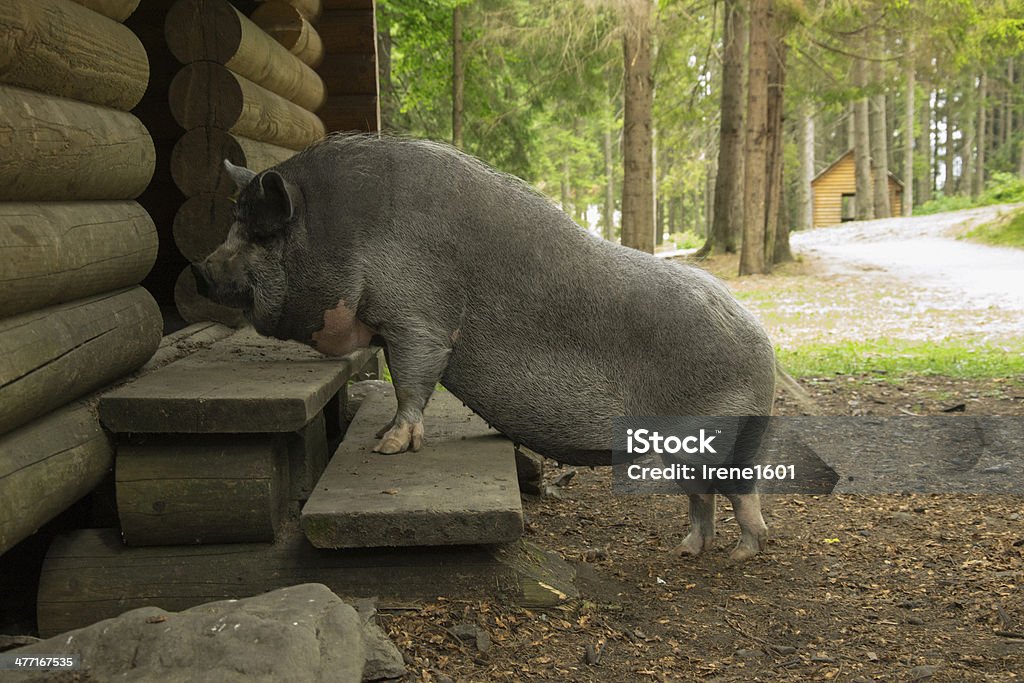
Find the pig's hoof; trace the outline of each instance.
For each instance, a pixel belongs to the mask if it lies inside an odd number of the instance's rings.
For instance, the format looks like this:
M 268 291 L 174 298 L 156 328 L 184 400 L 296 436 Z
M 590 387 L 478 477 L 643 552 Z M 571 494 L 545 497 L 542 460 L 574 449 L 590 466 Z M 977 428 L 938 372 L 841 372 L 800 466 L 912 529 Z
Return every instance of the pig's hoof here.
M 763 533 L 756 536 L 750 536 L 744 535 L 737 544 L 729 556 L 730 561 L 735 562 L 741 562 L 752 558 L 765 548 L 767 541 L 767 534 Z
M 385 454 L 396 454 L 407 450 L 418 451 L 422 447 L 423 439 L 423 425 L 421 421 L 414 423 L 401 423 L 392 427 L 385 432 L 382 439 L 374 449 L 374 452 Z
M 393 428 L 394 424 L 394 420 L 392 420 L 379 430 L 375 433 L 375 438 L 381 439 Z
M 672 555 L 681 556 L 686 555 L 697 556 L 704 550 L 710 549 L 713 545 L 713 538 L 706 538 L 701 534 L 697 532 L 690 532 L 681 543 L 670 551 Z

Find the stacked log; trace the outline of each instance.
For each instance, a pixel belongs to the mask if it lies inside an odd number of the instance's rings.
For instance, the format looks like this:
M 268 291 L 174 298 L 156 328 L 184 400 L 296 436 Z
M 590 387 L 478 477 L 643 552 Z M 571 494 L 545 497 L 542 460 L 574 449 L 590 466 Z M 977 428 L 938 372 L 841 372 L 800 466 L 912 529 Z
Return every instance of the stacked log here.
M 167 13 L 164 32 L 168 49 L 183 65 L 169 86 L 168 105 L 177 123 L 186 131 L 175 144 L 169 167 L 175 185 L 186 198 L 177 211 L 173 224 L 173 237 L 179 251 L 192 262 L 207 257 L 224 238 L 233 218 L 229 197 L 237 190 L 222 168 L 225 158 L 259 172 L 280 162 L 325 136 L 326 129 L 315 112 L 327 99 L 323 79 L 309 66 L 317 60 L 319 37 L 310 19 L 315 20 L 321 3 L 305 0 L 280 7 L 270 2 L 256 9 L 263 10 L 264 24 L 272 28 L 273 36 L 225 0 L 177 0 Z M 208 318 L 236 325 L 242 320 L 237 313 L 200 298 L 196 291 L 190 270 L 185 268 L 177 278 L 174 299 L 180 315 L 189 322 Z
M 329 131 L 356 131 L 375 132 L 380 130 L 380 118 L 378 98 L 378 79 L 376 55 L 374 5 L 372 0 L 322 0 L 323 10 L 318 28 L 324 47 L 325 57 L 317 70 L 325 82 L 329 96 L 318 113 Z
M 159 344 L 163 321 L 154 299 L 138 285 L 152 266 L 159 244 L 152 219 L 134 199 L 146 189 L 155 171 L 155 148 L 147 129 L 129 111 L 140 102 L 149 80 L 149 61 L 139 38 L 121 22 L 138 6 L 138 0 L 0 0 L 0 117 L 0 136 L 5 142 L 0 174 L 0 539 L 0 554 L 88 492 L 109 471 L 111 447 L 89 405 L 71 403 L 145 364 Z

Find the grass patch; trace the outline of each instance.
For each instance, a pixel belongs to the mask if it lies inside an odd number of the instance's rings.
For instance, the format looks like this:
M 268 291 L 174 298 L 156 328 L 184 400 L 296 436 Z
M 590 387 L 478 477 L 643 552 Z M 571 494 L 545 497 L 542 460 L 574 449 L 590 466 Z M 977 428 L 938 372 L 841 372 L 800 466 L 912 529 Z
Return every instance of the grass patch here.
M 881 375 L 889 382 L 909 375 L 938 376 L 967 379 L 1015 378 L 1024 381 L 1024 342 L 1014 342 L 1004 346 L 990 345 L 965 345 L 954 342 L 934 343 L 909 342 L 882 339 L 869 342 L 844 342 L 830 345 L 820 344 L 809 345 L 792 350 L 777 349 L 779 361 L 790 374 L 800 377 L 835 375 Z
M 1002 216 L 991 222 L 978 226 L 965 235 L 967 239 L 997 246 L 1024 248 L 1024 210 L 1018 210 L 1006 216 Z
M 964 195 L 939 196 L 914 208 L 913 215 L 924 215 L 1003 203 L 1014 203 L 1024 201 L 1024 178 L 1019 177 L 1012 173 L 996 172 L 988 182 L 984 191 L 976 197 L 972 197 Z

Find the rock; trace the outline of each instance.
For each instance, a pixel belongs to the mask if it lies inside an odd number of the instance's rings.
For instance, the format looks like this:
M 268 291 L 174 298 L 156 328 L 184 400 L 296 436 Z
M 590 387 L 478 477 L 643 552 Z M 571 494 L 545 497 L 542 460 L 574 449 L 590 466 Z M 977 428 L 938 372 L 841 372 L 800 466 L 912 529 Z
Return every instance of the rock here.
M 920 665 L 913 667 L 910 671 L 910 680 L 913 681 L 923 680 L 931 677 L 938 671 L 939 667 L 938 665 Z
M 405 674 L 401 655 L 374 623 L 363 617 L 322 584 L 303 584 L 240 600 L 227 600 L 209 603 L 175 613 L 147 606 L 13 651 L 20 655 L 78 655 L 93 679 L 138 682 L 159 680 L 163 683 L 234 683 L 238 682 L 295 683 L 336 681 L 355 682 L 379 679 L 382 671 L 391 678 Z M 45 681 L 50 674 L 41 672 L 36 676 L 30 674 L 24 681 Z
M 405 663 L 403 654 L 377 625 L 373 618 L 376 613 L 376 599 L 359 599 L 352 602 L 360 618 L 363 626 L 363 644 L 365 648 L 365 661 L 362 676 L 362 681 L 374 681 L 394 679 L 402 677 L 405 673 Z
M 515 458 L 518 482 L 521 492 L 535 495 L 541 495 L 542 491 L 544 464 L 544 458 L 538 454 L 520 445 L 515 445 Z
M 574 468 L 569 468 L 564 472 L 557 476 L 551 483 L 553 486 L 560 487 L 567 487 L 572 480 L 578 471 Z
M 746 658 L 760 657 L 764 655 L 763 651 L 759 649 L 738 649 L 734 652 L 736 656 Z
M 770 649 L 779 655 L 790 655 L 795 653 L 797 649 L 796 647 L 784 645 L 771 645 Z
M 461 641 L 474 643 L 478 651 L 485 654 L 491 648 L 491 639 L 489 633 L 474 624 L 462 623 L 447 629 L 449 633 Z
M 32 644 L 40 641 L 40 639 L 32 636 L 22 635 L 0 635 L 0 652 L 2 652 L 16 648 Z

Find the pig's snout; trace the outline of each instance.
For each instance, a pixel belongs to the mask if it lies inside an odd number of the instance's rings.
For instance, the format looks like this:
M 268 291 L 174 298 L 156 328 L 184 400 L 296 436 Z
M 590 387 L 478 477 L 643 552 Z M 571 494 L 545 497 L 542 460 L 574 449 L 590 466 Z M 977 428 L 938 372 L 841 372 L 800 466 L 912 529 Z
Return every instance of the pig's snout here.
M 252 306 L 252 292 L 245 275 L 231 266 L 237 266 L 237 259 L 220 260 L 215 253 L 200 263 L 191 263 L 191 270 L 194 276 L 197 293 L 201 296 L 213 302 L 234 308 L 246 310 Z

